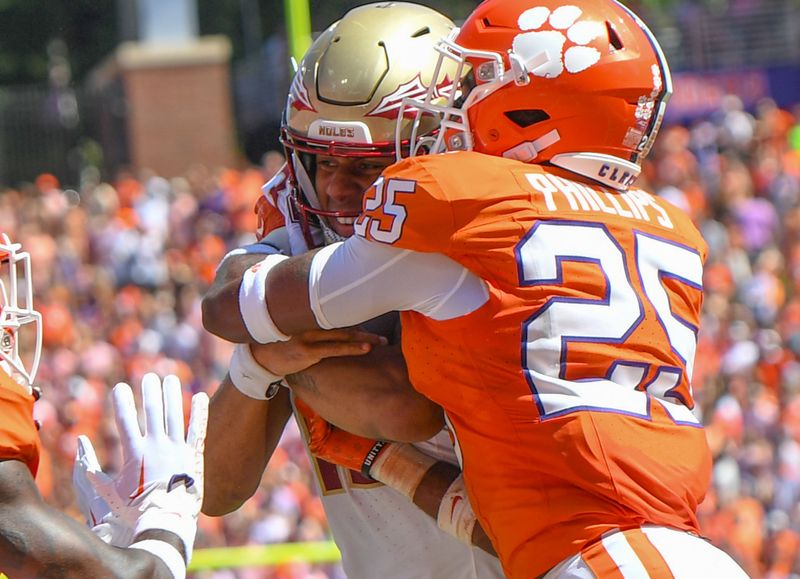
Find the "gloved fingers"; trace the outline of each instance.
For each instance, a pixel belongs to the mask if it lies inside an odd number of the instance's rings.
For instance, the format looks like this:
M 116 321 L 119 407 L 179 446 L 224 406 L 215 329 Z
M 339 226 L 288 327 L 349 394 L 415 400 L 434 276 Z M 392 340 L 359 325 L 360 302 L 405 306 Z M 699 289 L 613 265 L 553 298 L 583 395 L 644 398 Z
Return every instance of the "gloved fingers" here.
M 95 525 L 99 519 L 109 511 L 107 503 L 100 497 L 97 489 L 92 481 L 103 480 L 102 476 L 90 479 L 90 473 L 94 474 L 103 475 L 101 468 L 90 440 L 85 436 L 81 435 L 78 439 L 78 444 L 73 471 L 73 485 L 76 491 L 77 502 L 87 522 Z
M 81 464 L 85 470 L 96 471 L 102 471 L 93 446 L 89 438 L 84 435 L 79 435 L 78 438 L 77 448 L 75 462 Z
M 176 442 L 182 442 L 185 440 L 183 404 L 182 390 L 180 381 L 176 375 L 167 375 L 163 380 L 163 403 L 167 436 Z
M 87 490 L 91 487 L 93 495 L 98 495 L 98 486 L 105 485 L 113 481 L 110 477 L 103 472 L 98 460 L 92 444 L 89 438 L 81 434 L 78 438 L 78 445 L 76 453 L 76 458 L 73 470 L 73 482 L 81 490 Z
M 138 421 L 138 417 L 134 397 L 130 386 L 126 383 L 120 382 L 114 388 L 112 392 L 112 402 L 114 410 L 116 423 L 123 452 L 123 461 L 127 463 L 132 457 L 133 453 L 138 453 L 141 443 L 142 436 Z
M 149 372 L 143 376 L 141 384 L 144 416 L 145 422 L 145 436 L 154 436 L 159 437 L 165 433 L 164 401 L 161 380 L 157 374 Z

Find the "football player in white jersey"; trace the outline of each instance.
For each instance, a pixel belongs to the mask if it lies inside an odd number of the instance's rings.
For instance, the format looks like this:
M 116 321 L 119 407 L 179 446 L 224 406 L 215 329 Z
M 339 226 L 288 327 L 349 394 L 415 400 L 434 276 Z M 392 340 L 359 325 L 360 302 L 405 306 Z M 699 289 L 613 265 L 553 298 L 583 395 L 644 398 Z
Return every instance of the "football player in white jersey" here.
M 237 346 L 230 373 L 211 402 L 206 460 L 206 491 L 203 511 L 214 516 L 235 510 L 255 492 L 267 463 L 292 412 L 292 402 L 309 445 L 327 518 L 342 554 L 344 570 L 350 578 L 488 578 L 504 576 L 490 544 L 468 505 L 450 435 L 443 429 L 440 409 L 407 387 L 405 366 L 396 343 L 399 334 L 396 315 L 368 323 L 367 330 L 389 337 L 390 347 L 364 331 L 311 332 L 284 344 Z M 301 254 L 315 247 L 351 237 L 364 192 L 385 167 L 395 161 L 395 123 L 404 97 L 425 94 L 437 61 L 432 46 L 453 29 L 453 22 L 429 8 L 402 2 L 382 2 L 353 9 L 319 36 L 302 60 L 291 87 L 283 119 L 282 138 L 290 161 L 265 187 L 259 206 L 262 226 L 260 243 L 232 252 L 221 264 L 214 284 L 203 302 L 204 325 L 215 334 L 227 321 L 214 313 L 237 298 L 242 272 L 263 259 L 265 253 Z M 348 435 L 343 429 L 349 424 L 382 423 L 409 424 L 408 432 L 428 431 L 433 438 L 416 444 L 387 443 Z M 363 403 L 365 389 L 374 393 L 368 406 Z M 335 399 L 324 385 L 337 384 Z M 315 412 L 324 413 L 336 426 L 322 420 Z M 279 387 L 285 377 L 293 392 Z M 424 128 L 431 131 L 436 124 L 431 117 Z M 448 81 L 437 89 L 447 95 Z M 270 226 L 279 215 L 282 227 Z

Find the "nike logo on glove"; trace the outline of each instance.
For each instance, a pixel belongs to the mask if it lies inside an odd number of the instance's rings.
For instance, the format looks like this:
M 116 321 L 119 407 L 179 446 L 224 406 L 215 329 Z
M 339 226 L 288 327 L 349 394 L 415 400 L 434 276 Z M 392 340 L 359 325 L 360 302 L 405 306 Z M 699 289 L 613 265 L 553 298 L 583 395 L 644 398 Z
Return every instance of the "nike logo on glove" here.
M 167 492 L 172 491 L 178 484 L 182 482 L 187 489 L 192 487 L 195 482 L 193 478 L 189 475 L 185 473 L 181 473 L 172 476 L 167 486 Z

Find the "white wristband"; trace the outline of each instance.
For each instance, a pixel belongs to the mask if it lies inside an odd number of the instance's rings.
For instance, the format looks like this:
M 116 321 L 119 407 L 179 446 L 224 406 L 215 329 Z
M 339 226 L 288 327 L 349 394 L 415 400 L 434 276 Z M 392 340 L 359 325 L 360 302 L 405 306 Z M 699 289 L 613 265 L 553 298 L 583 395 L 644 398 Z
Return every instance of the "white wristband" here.
M 153 539 L 147 539 L 131 544 L 129 548 L 147 551 L 162 560 L 176 579 L 184 579 L 186 576 L 186 563 L 177 548 L 170 544 L 164 541 Z
M 265 282 L 269 272 L 274 266 L 288 258 L 287 256 L 274 254 L 269 256 L 246 270 L 239 288 L 239 306 L 240 314 L 249 334 L 259 343 L 268 343 L 280 341 L 287 341 L 291 338 L 279 330 L 270 316 L 266 304 Z
M 134 529 L 135 537 L 146 530 L 157 530 L 168 531 L 178 536 L 183 541 L 187 564 L 191 560 L 196 532 L 197 527 L 196 518 L 186 516 L 178 512 L 169 512 L 159 508 L 150 508 L 141 514 Z
M 441 501 L 437 517 L 437 523 L 438 527 L 452 536 L 467 544 L 472 544 L 472 535 L 476 522 L 476 517 L 466 493 L 463 475 L 459 475 L 451 484 L 445 493 Z
M 253 356 L 249 344 L 236 344 L 230 362 L 229 375 L 234 386 L 243 394 L 251 398 L 259 400 L 268 400 L 274 397 L 282 384 L 283 376 L 273 374 L 258 363 Z

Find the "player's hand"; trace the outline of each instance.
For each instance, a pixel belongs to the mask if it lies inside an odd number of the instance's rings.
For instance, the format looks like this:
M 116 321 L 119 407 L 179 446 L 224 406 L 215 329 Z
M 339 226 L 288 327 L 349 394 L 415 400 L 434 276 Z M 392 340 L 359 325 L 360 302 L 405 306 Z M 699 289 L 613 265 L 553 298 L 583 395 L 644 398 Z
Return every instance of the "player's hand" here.
M 310 452 L 316 457 L 331 463 L 336 464 L 366 475 L 365 471 L 365 461 L 370 454 L 392 443 L 378 441 L 354 435 L 336 427 L 327 422 L 299 398 L 295 397 L 295 405 L 308 431 L 308 444 Z
M 88 524 L 99 538 L 105 542 L 118 547 L 124 547 L 131 543 L 133 536 L 133 526 L 136 520 L 127 521 L 113 515 L 111 508 L 95 486 L 93 481 L 105 476 L 97 458 L 92 443 L 88 437 L 81 435 L 78 439 L 77 452 L 73 472 L 73 481 L 79 506 Z M 91 480 L 89 473 L 92 473 Z
M 252 355 L 259 364 L 273 374 L 284 376 L 300 372 L 329 357 L 353 356 L 366 354 L 376 345 L 387 345 L 386 337 L 355 329 L 338 329 L 336 330 L 312 330 L 293 337 L 290 341 L 265 344 L 251 344 Z
M 112 533 L 112 544 L 128 542 L 136 535 L 146 530 L 156 529 L 173 532 L 183 540 L 188 560 L 190 556 L 196 530 L 196 520 L 202 502 L 203 488 L 203 451 L 207 424 L 208 398 L 204 392 L 193 396 L 188 434 L 185 438 L 181 384 L 176 376 L 167 376 L 162 383 L 157 375 L 148 372 L 142 380 L 143 413 L 145 433 L 141 433 L 133 393 L 126 383 L 117 384 L 113 392 L 113 403 L 116 423 L 123 451 L 123 467 L 113 479 L 101 471 L 88 438 L 79 444 L 75 480 L 88 480 L 96 496 L 87 489 L 80 490 L 80 495 L 87 500 L 89 516 L 101 513 L 104 500 L 110 511 L 102 517 L 101 523 L 108 524 Z M 115 528 L 119 534 L 128 533 L 125 537 L 113 537 Z

